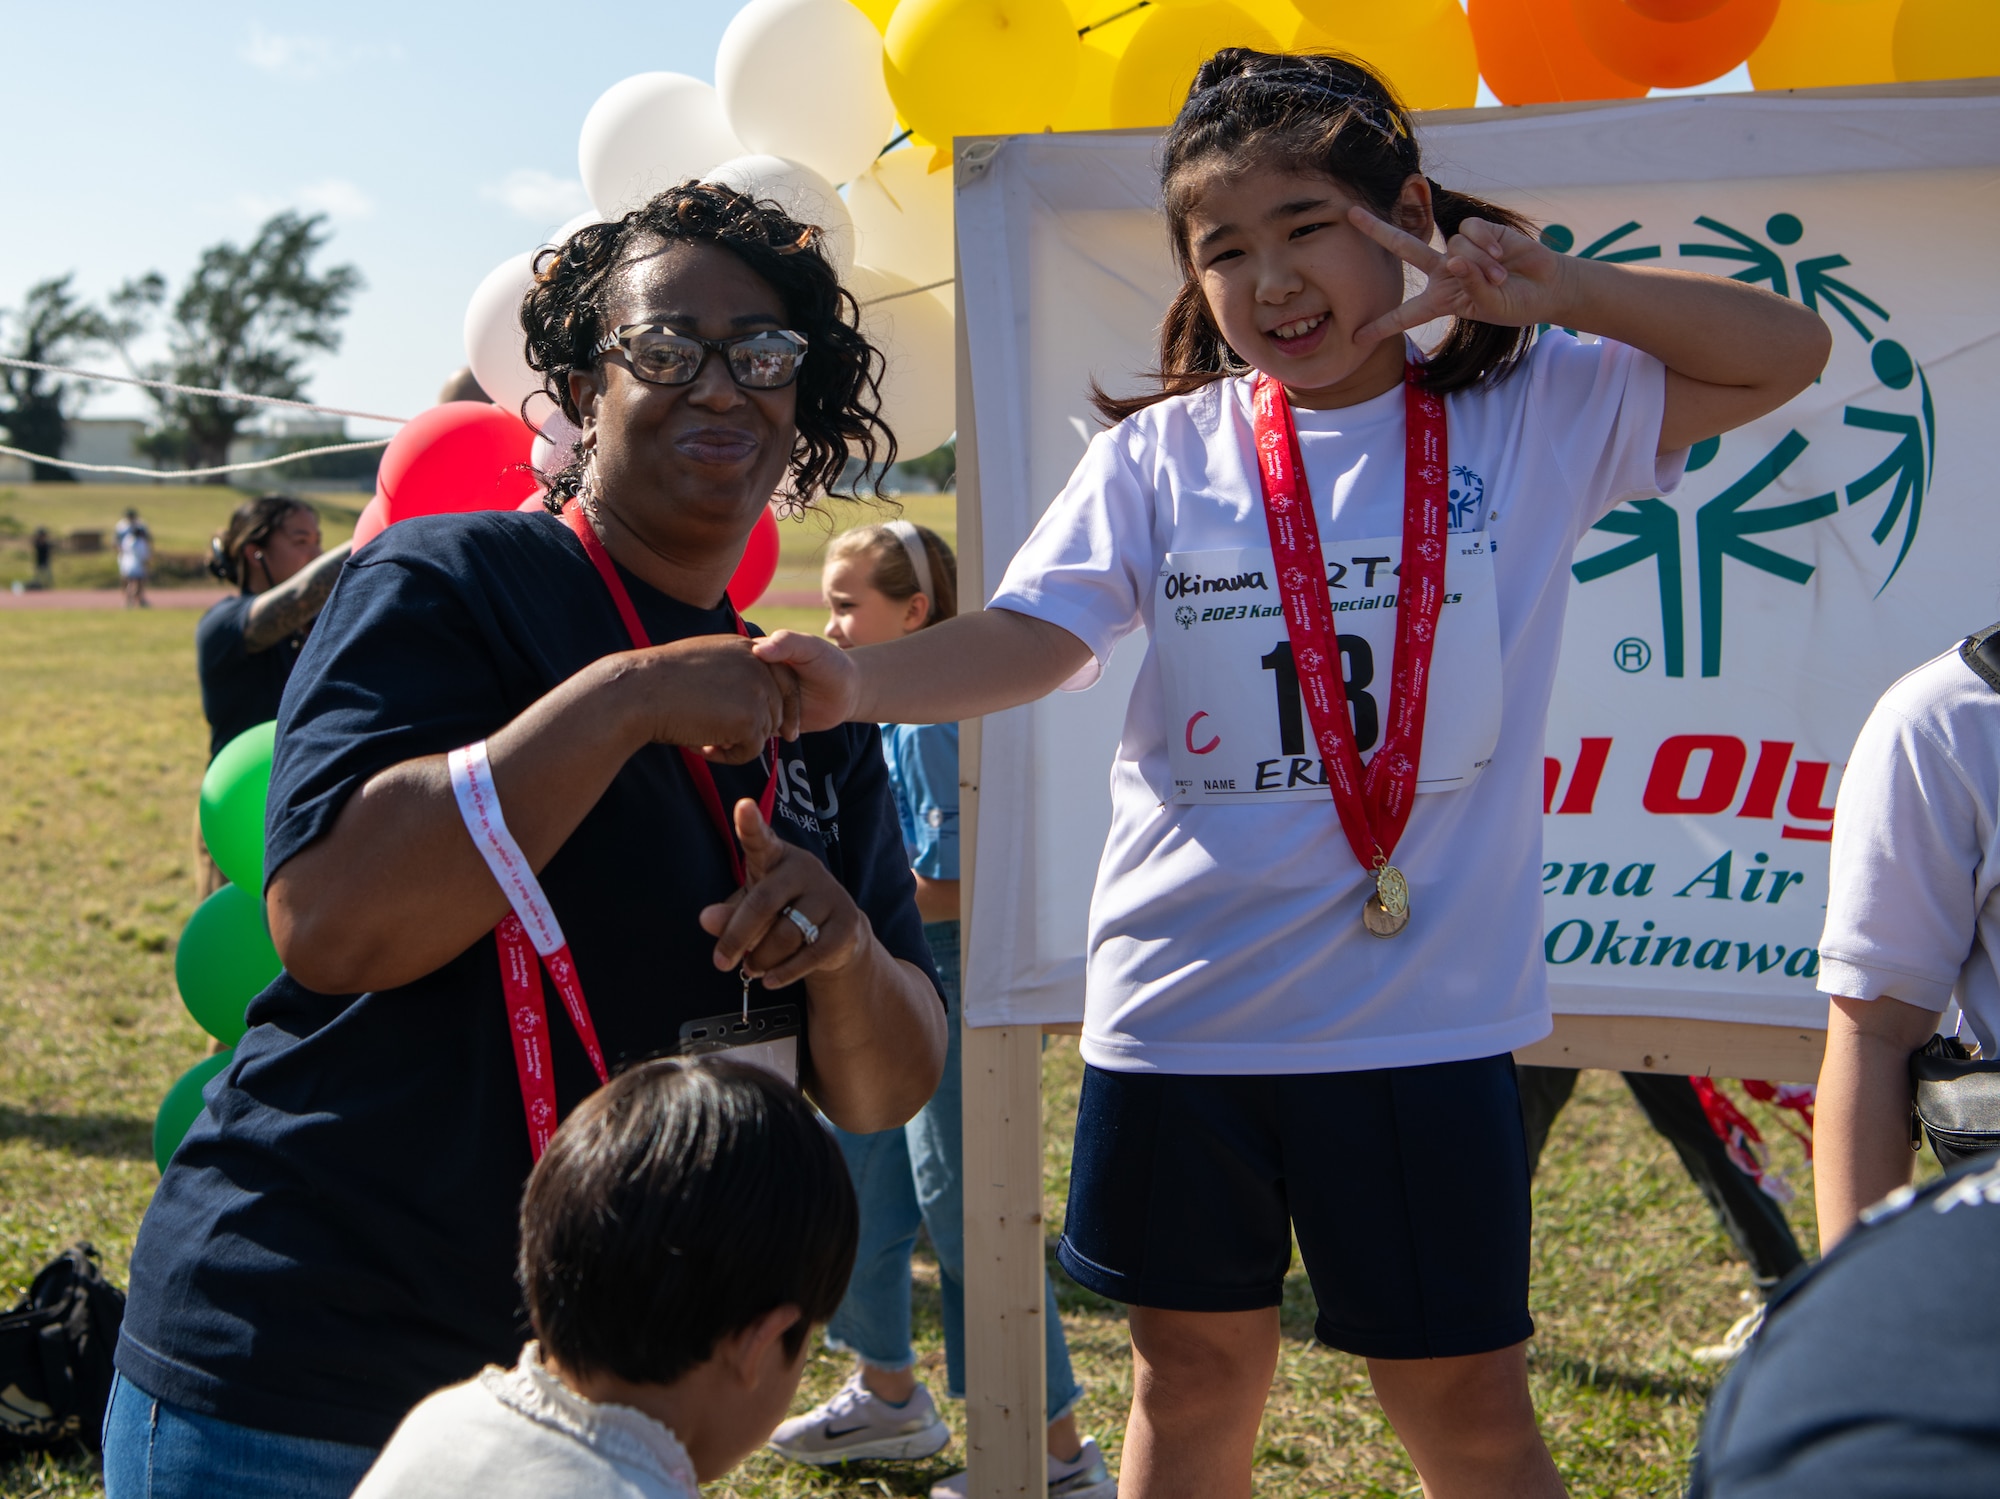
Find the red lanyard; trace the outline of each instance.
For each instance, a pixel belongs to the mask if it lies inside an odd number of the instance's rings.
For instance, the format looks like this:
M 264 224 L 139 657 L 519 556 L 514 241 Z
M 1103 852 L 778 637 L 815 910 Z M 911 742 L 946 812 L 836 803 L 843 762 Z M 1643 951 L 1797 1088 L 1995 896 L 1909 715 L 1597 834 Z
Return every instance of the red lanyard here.
M 554 915 L 500 815 L 482 743 L 452 754 L 452 782 L 468 827 L 513 907 L 494 930 L 509 1030 L 512 1039 L 532 1158 L 539 1161 L 559 1120 L 540 967 L 546 965 L 600 1084 L 608 1082 L 608 1071 L 574 962 Z M 565 516 L 606 586 L 636 650 L 652 645 L 630 595 L 609 554 L 577 504 Z M 747 882 L 744 859 L 709 765 L 698 753 L 684 747 L 679 751 L 710 819 L 722 839 L 738 886 Z M 770 742 L 771 775 L 758 801 L 767 822 L 772 814 L 781 767 L 776 740 Z M 748 634 L 732 606 L 731 616 L 738 634 Z
M 1258 375 L 1253 395 L 1254 433 L 1265 512 L 1295 665 L 1341 825 L 1362 867 L 1403 882 L 1389 863 L 1410 814 L 1416 790 L 1432 649 L 1443 598 L 1447 539 L 1447 436 L 1443 401 L 1420 385 L 1421 366 L 1411 362 L 1405 374 L 1406 456 L 1402 559 L 1398 571 L 1398 615 L 1386 736 L 1365 772 L 1361 764 L 1338 667 L 1339 653 L 1319 536 L 1291 407 L 1280 382 Z
M 615 564 L 577 502 L 565 510 L 564 519 L 577 536 L 608 590 L 635 649 L 646 649 L 652 644 Z M 747 876 L 740 848 L 707 761 L 695 751 L 681 746 L 679 753 L 725 846 L 738 886 L 745 884 Z M 772 767 L 770 778 L 758 801 L 760 812 L 767 822 L 772 817 L 778 780 L 781 770 L 777 740 L 773 739 L 767 745 Z M 739 636 L 748 633 L 732 602 L 729 615 Z

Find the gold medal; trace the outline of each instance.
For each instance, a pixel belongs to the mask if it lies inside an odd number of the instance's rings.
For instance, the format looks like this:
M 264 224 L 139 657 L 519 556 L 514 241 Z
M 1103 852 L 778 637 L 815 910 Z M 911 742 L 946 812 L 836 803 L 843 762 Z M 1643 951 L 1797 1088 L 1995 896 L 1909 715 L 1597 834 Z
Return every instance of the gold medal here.
M 1381 859 L 1375 868 L 1376 888 L 1364 902 L 1363 919 L 1365 928 L 1376 937 L 1392 937 L 1401 933 L 1409 923 L 1409 894 L 1407 882 L 1400 870 Z

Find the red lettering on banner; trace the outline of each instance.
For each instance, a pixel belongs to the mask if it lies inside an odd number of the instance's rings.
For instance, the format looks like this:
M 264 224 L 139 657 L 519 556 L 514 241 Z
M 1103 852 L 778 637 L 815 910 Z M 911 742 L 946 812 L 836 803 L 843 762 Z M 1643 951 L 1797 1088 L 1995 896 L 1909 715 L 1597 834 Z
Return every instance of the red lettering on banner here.
M 1581 740 L 1577 763 L 1561 805 L 1557 810 L 1559 815 L 1589 815 L 1593 811 L 1594 797 L 1601 781 L 1612 743 L 1611 737 L 1586 737 Z
M 1559 784 L 1562 770 L 1561 762 L 1553 757 L 1544 756 L 1544 815 L 1552 814 L 1556 790 Z
M 1822 804 L 1831 767 L 1829 762 L 1802 761 L 1797 765 L 1786 807 L 1787 816 L 1806 822 L 1824 822 L 1827 826 L 1816 828 L 1785 825 L 1781 837 L 1811 841 L 1830 841 L 1835 808 Z
M 1751 818 L 1770 818 L 1774 816 L 1777 799 L 1795 745 L 1789 742 L 1761 741 L 1756 767 L 1751 776 L 1749 786 L 1737 816 Z
M 1642 800 L 1646 811 L 1664 815 L 1711 815 L 1725 810 L 1732 802 L 1749 755 L 1743 741 L 1730 735 L 1675 735 L 1664 741 L 1656 755 Z M 1695 753 L 1706 750 L 1710 757 L 1700 789 L 1692 797 L 1682 796 L 1682 786 Z

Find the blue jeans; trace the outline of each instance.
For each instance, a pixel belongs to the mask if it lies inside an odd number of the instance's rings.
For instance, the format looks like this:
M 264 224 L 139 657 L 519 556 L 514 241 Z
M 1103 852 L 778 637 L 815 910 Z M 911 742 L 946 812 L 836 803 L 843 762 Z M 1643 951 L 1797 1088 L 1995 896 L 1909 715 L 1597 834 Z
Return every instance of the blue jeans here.
M 880 1369 L 899 1370 L 912 1367 L 910 1275 L 911 1255 L 920 1226 L 927 1232 L 939 1266 L 949 1396 L 963 1399 L 965 1385 L 962 1107 L 959 922 L 931 923 L 924 927 L 948 1002 L 948 1046 L 942 1079 L 932 1100 L 902 1129 L 859 1135 L 833 1129 L 852 1176 L 860 1208 L 859 1246 L 848 1288 L 827 1329 L 827 1342 Z M 1053 1292 L 1044 1275 L 1048 1417 L 1051 1422 L 1072 1411 L 1079 1397 Z
M 115 1379 L 102 1433 L 106 1499 L 347 1499 L 379 1454 L 371 1447 L 270 1433 L 220 1420 L 153 1398 L 120 1375 Z

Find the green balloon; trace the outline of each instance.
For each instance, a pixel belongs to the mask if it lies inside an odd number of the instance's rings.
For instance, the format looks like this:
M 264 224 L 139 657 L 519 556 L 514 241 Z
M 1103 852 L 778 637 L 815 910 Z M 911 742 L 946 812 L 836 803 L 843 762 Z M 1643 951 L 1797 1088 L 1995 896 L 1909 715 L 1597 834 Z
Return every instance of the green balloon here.
M 205 1058 L 181 1076 L 168 1091 L 156 1116 L 153 1138 L 153 1146 L 157 1167 L 163 1172 L 194 1121 L 204 1109 L 203 1088 L 233 1060 L 233 1051 L 226 1051 L 217 1055 Z
M 282 965 L 267 930 L 261 900 L 235 884 L 225 884 L 201 903 L 182 931 L 175 957 L 175 973 L 178 990 L 189 1011 L 206 1032 L 232 1047 L 246 1031 L 246 1005 L 278 975 Z
M 232 883 L 260 894 L 263 888 L 265 813 L 276 729 L 274 720 L 244 731 L 218 753 L 203 776 L 200 794 L 200 822 L 203 839 L 215 863 Z

